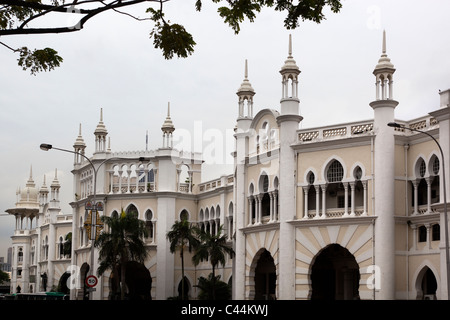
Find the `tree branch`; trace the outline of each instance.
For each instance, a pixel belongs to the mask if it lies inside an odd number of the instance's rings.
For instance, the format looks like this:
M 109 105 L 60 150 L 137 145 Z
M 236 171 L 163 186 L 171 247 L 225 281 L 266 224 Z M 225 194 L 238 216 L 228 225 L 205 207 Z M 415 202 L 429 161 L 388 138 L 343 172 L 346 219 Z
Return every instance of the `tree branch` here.
M 83 9 L 77 10 L 77 13 L 86 14 L 75 26 L 67 27 L 36 28 L 24 28 L 8 29 L 0 30 L 0 36 L 5 35 L 37 34 L 48 34 L 67 33 L 81 30 L 86 22 L 91 18 L 105 11 L 133 5 L 144 2 L 152 1 L 154 0 L 132 0 L 123 2 L 123 1 L 118 0 L 104 6 L 93 9 Z M 65 7 L 69 7 L 73 4 L 66 4 L 63 6 L 58 7 L 45 5 L 46 10 L 61 12 L 66 13 L 72 13 Z M 24 1 L 10 0 L 0 0 L 3 2 L 7 2 L 14 3 L 18 2 L 22 3 Z M 83 3 L 92 2 L 98 2 L 97 0 L 95 1 L 86 1 Z M 26 2 L 28 4 L 32 2 Z M 82 3 L 80 2 L 78 5 Z

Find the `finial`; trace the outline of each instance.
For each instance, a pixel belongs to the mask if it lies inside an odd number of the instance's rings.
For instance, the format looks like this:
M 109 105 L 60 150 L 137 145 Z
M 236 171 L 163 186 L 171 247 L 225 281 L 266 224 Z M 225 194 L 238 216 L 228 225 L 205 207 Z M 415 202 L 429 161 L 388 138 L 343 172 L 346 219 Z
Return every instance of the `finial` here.
M 57 168 L 55 168 L 55 181 L 57 178 Z
M 288 57 L 292 58 L 292 37 L 290 33 L 289 35 L 289 48 Z
M 32 180 L 32 165 L 30 165 L 30 175 L 29 180 Z
M 80 122 L 79 127 L 79 136 L 83 135 L 82 134 L 82 125 Z
M 245 76 L 244 74 L 246 80 L 247 78 L 248 80 L 248 62 L 246 58 L 245 63 Z
M 386 52 L 386 33 L 384 29 L 383 31 L 383 38 L 382 49 L 382 53 L 385 54 Z
M 168 106 L 167 117 L 170 117 L 170 102 L 168 102 Z
M 103 111 L 101 107 L 100 114 L 100 122 L 103 122 Z

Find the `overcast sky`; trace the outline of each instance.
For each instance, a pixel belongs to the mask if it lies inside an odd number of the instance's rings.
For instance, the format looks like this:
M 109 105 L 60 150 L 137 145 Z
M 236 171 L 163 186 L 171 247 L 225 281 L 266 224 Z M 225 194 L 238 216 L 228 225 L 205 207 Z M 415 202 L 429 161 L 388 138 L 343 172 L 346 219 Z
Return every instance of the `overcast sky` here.
M 375 99 L 375 80 L 372 72 L 380 56 L 383 28 L 387 33 L 387 53 L 396 68 L 394 98 L 400 102 L 396 110 L 396 118 L 409 121 L 439 108 L 438 90 L 450 89 L 450 43 L 448 39 L 450 2 L 446 0 L 421 1 L 411 0 L 382 1 L 344 0 L 342 11 L 336 15 L 327 10 L 327 20 L 319 24 L 305 22 L 296 30 L 284 30 L 283 15 L 268 9 L 259 14 L 254 23 L 244 23 L 238 36 L 216 14 L 217 6 L 206 0 L 202 12 L 195 12 L 194 1 L 174 0 L 166 6 L 166 18 L 185 26 L 197 43 L 194 54 L 186 59 L 165 60 L 149 39 L 152 23 L 136 21 L 118 13 L 104 14 L 88 22 L 83 30 L 72 34 L 37 36 L 18 36 L 0 39 L 13 47 L 53 47 L 65 60 L 57 70 L 33 76 L 17 67 L 16 55 L 0 46 L 0 157 L 1 161 L 0 208 L 0 256 L 6 256 L 6 248 L 10 246 L 14 227 L 14 217 L 3 215 L 4 210 L 15 207 L 17 188 L 25 186 L 32 165 L 37 188 L 41 186 L 45 175 L 49 187 L 57 167 L 61 188 L 63 212 L 72 212 L 68 203 L 73 200 L 72 175 L 73 155 L 57 151 L 41 152 L 39 145 L 45 142 L 61 148 L 72 149 L 81 122 L 83 137 L 87 145 L 87 154 L 91 156 L 94 146 L 94 132 L 102 109 L 112 151 L 129 151 L 146 150 L 146 130 L 149 134 L 149 150 L 162 146 L 161 126 L 166 116 L 168 101 L 171 105 L 171 116 L 177 133 L 191 133 L 191 138 L 202 142 L 203 148 L 210 146 L 209 133 L 222 134 L 223 156 L 213 165 L 205 166 L 203 181 L 233 172 L 227 156 L 238 110 L 236 91 L 244 78 L 244 60 L 248 59 L 249 79 L 256 92 L 254 99 L 254 114 L 265 108 L 279 108 L 281 93 L 280 69 L 288 54 L 288 34 L 293 34 L 293 55 L 301 71 L 299 89 L 301 114 L 304 118 L 300 125 L 304 128 L 373 118 L 373 111 L 368 104 Z M 131 10 L 143 18 L 147 4 Z M 61 22 L 69 24 L 75 23 L 65 16 Z

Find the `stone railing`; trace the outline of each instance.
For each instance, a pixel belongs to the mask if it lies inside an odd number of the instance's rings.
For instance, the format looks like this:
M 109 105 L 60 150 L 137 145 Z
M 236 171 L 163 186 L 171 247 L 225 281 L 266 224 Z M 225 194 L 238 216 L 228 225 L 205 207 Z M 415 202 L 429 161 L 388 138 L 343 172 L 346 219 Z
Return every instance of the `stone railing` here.
M 298 142 L 304 143 L 311 142 L 327 140 L 347 138 L 369 133 L 373 131 L 373 121 L 366 121 L 364 122 L 359 122 L 344 124 L 336 126 L 329 126 L 317 128 L 306 130 L 297 130 L 297 136 Z

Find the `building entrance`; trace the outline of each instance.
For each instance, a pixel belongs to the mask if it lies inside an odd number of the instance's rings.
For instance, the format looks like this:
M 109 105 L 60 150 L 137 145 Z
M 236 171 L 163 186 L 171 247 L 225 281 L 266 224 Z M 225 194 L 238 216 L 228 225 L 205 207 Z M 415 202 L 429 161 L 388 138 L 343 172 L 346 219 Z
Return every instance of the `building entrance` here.
M 311 278 L 312 286 L 312 290 L 311 299 L 316 300 L 350 300 L 359 299 L 359 282 L 360 278 L 359 267 L 353 255 L 348 250 L 337 244 L 331 244 L 320 252 L 316 257 L 312 266 Z
M 255 300 L 274 300 L 276 296 L 275 292 L 276 286 L 276 268 L 274 262 L 274 260 L 269 251 L 264 249 L 259 258 L 255 270 Z

